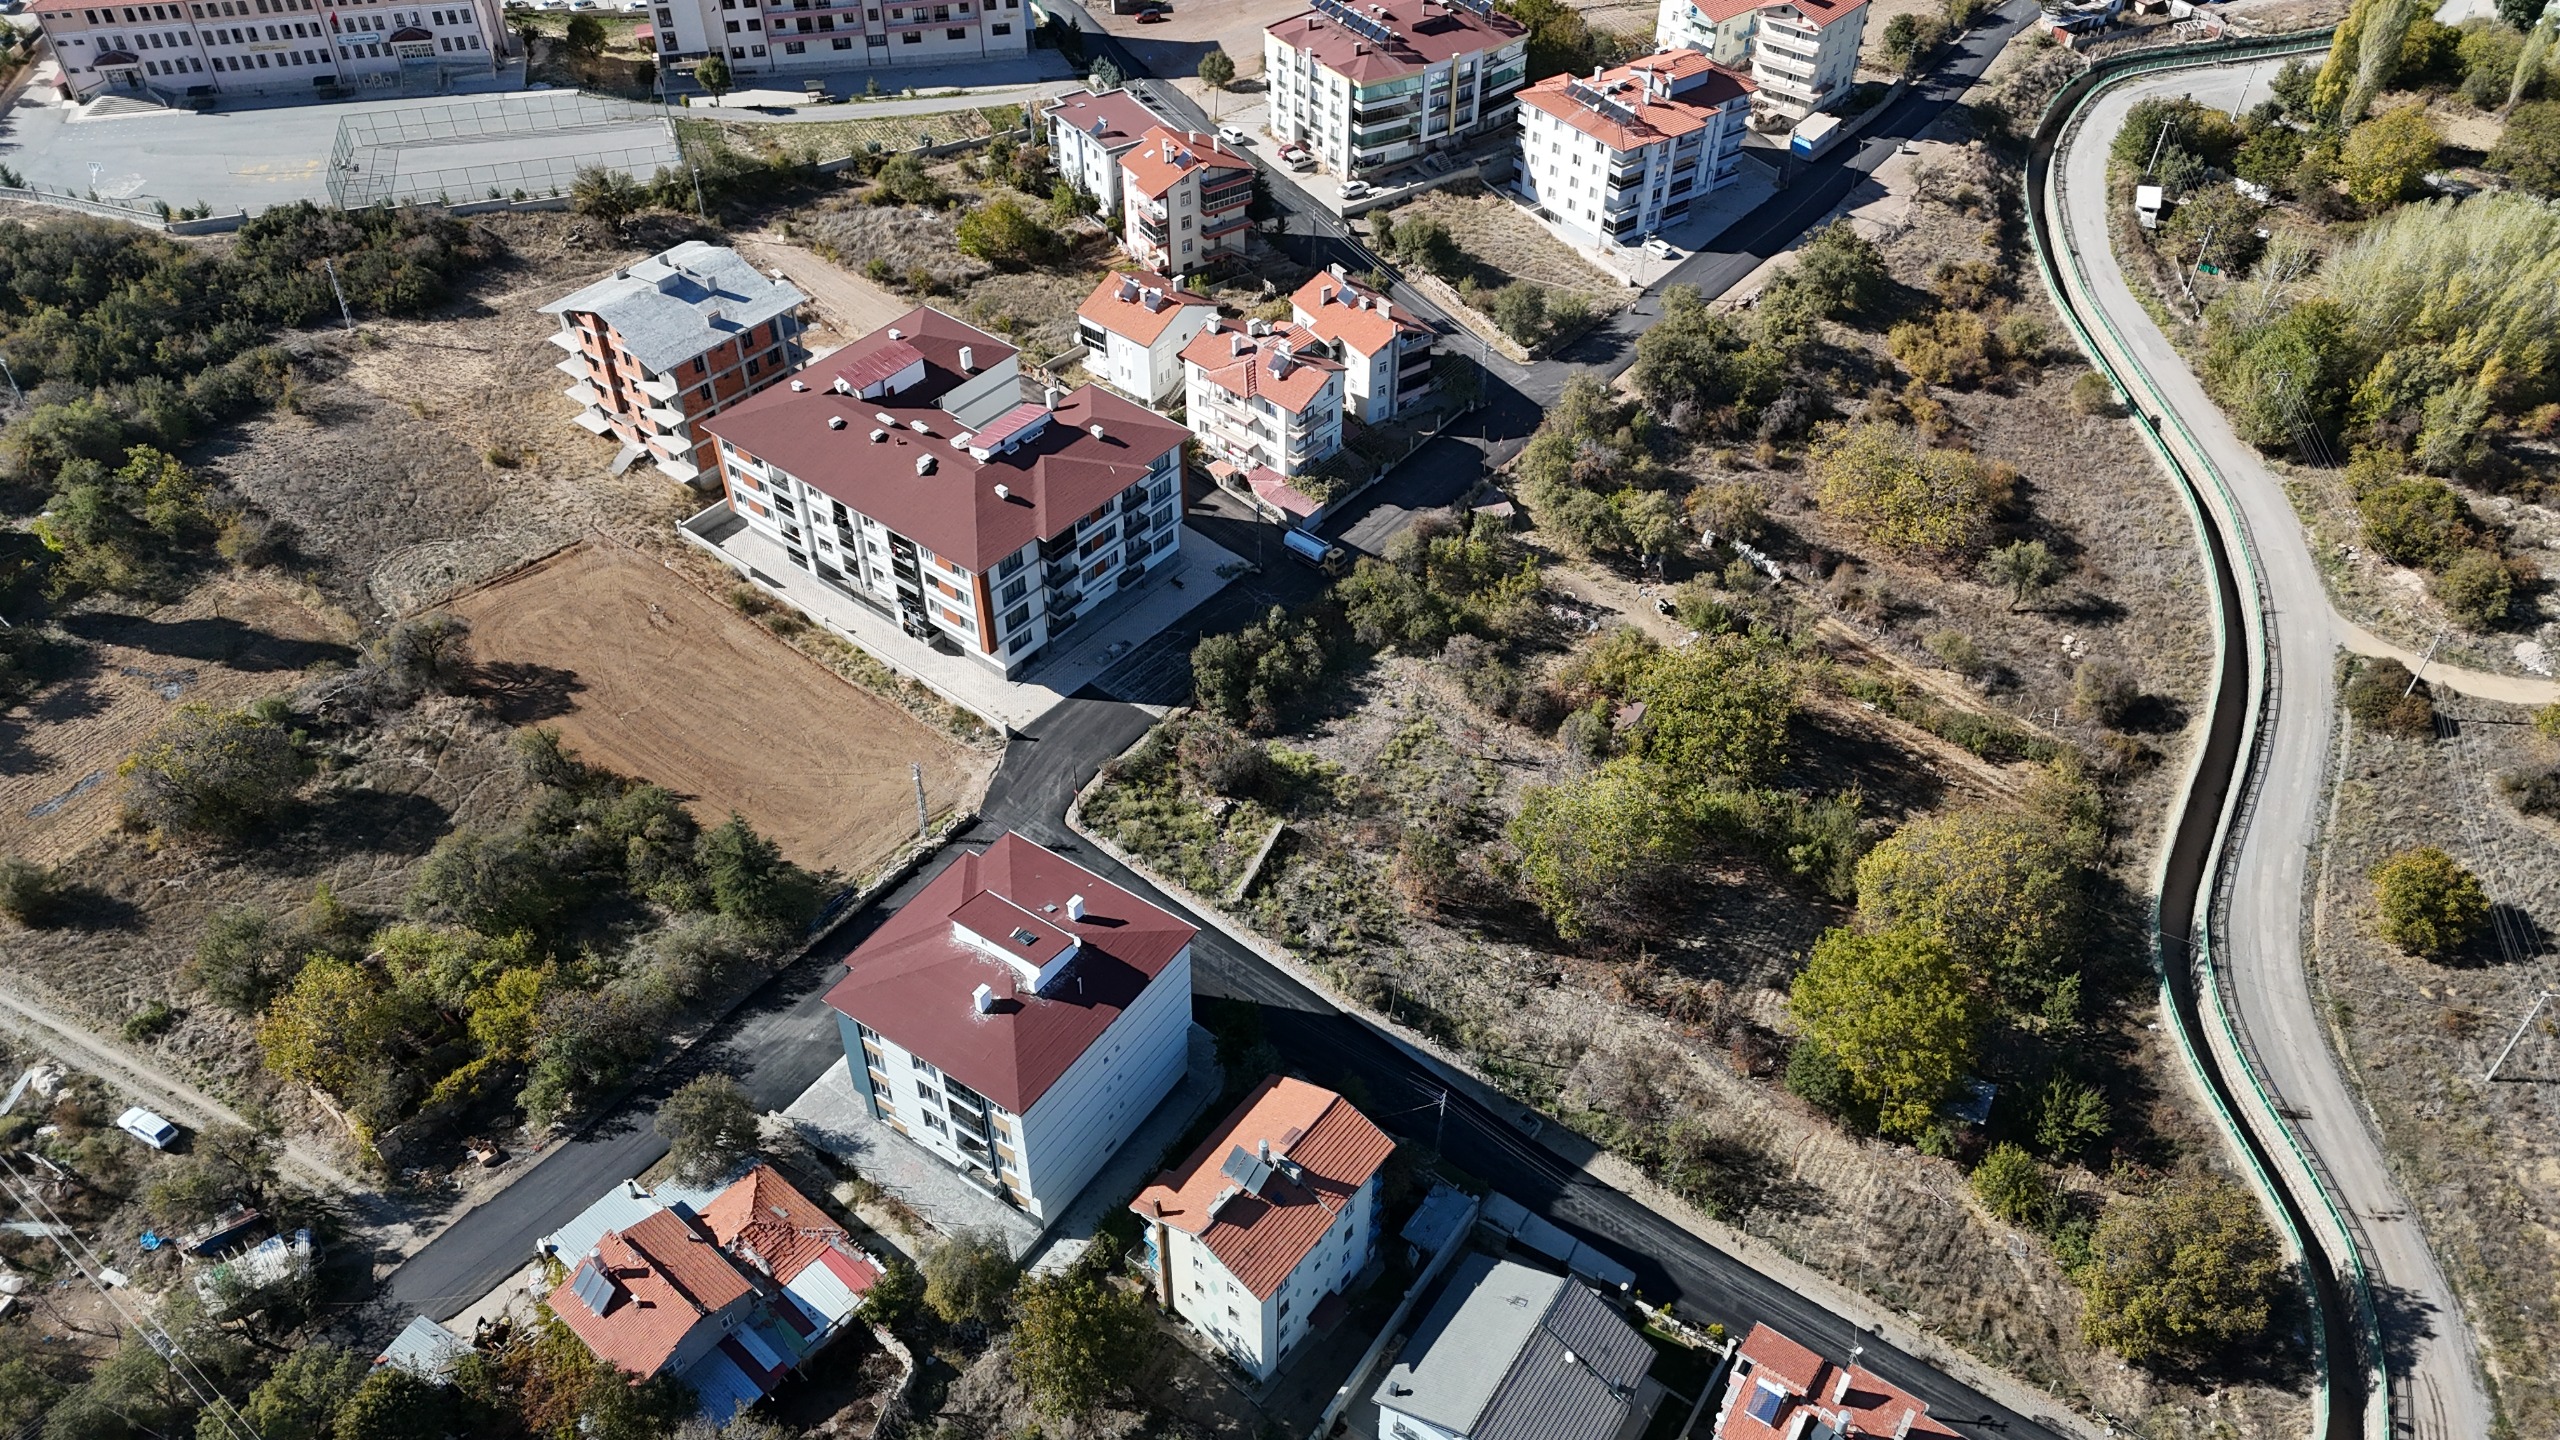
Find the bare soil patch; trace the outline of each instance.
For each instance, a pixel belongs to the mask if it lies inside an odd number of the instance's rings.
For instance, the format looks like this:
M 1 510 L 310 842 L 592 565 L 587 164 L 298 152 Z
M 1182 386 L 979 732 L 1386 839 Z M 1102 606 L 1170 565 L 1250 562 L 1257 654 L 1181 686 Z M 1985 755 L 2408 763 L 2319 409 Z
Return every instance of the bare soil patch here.
M 0 715 L 0 852 L 47 864 L 63 860 L 115 826 L 118 815 L 116 768 L 173 710 L 194 702 L 227 709 L 294 686 L 304 666 L 353 657 L 354 622 L 309 589 L 269 572 L 222 574 L 176 603 L 130 614 L 94 609 L 64 617 L 62 628 L 87 642 L 76 673 Z
M 2494 783 L 2501 772 L 2553 763 L 2553 747 L 2533 735 L 2523 710 L 2442 696 L 2455 720 L 2451 739 L 2401 739 L 2349 726 L 2332 775 L 2333 808 L 2319 852 L 2313 898 L 2313 970 L 2329 1001 L 2332 1032 L 2438 1260 L 2461 1293 L 2500 1409 L 2519 1437 L 2560 1435 L 2560 1159 L 2560 1018 L 2547 1005 L 2491 1084 L 2486 1068 L 2516 1033 L 2538 991 L 2560 989 L 2560 961 L 2546 937 L 2560 928 L 2560 825 L 2519 814 Z M 2437 845 L 2479 875 L 2505 921 L 2509 945 L 2487 937 L 2444 965 L 2405 955 L 2379 937 L 2370 873 L 2384 858 L 2419 845 Z
M 458 600 L 452 608 L 473 624 L 473 652 L 501 717 L 510 723 L 555 725 L 583 759 L 666 786 L 694 804 L 707 824 L 734 807 L 802 866 L 860 877 L 913 833 L 915 794 L 909 763 L 922 764 L 929 809 L 942 814 L 973 802 L 991 769 L 989 757 L 936 734 L 901 709 L 828 673 L 652 560 L 609 542 L 589 542 Z

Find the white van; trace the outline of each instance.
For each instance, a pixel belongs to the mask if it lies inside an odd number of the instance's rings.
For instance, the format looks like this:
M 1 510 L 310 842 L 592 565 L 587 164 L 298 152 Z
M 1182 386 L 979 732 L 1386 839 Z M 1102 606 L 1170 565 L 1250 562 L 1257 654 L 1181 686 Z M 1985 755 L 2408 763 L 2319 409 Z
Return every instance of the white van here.
M 141 1107 L 132 1107 L 121 1114 L 116 1123 L 118 1127 L 157 1150 L 165 1150 L 179 1137 L 180 1131 L 173 1123 Z

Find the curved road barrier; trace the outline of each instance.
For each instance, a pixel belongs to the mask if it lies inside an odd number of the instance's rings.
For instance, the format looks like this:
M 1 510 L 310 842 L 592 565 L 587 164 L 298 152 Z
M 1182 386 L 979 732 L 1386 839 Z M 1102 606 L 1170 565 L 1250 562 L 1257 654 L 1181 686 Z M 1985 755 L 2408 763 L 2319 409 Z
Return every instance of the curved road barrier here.
M 2043 279 L 2079 344 L 2127 402 L 2139 433 L 2178 484 L 2213 581 L 2216 669 L 2206 740 L 2193 762 L 2158 874 L 2152 927 L 2154 963 L 2181 1056 L 2302 1264 L 2315 1355 L 2314 1436 L 2327 1440 L 2393 1435 L 2389 1380 L 2371 1286 L 2357 1238 L 2320 1172 L 2262 1083 L 2224 1001 L 2215 955 L 2212 897 L 2219 894 L 2274 701 L 2268 609 L 2247 527 L 2221 474 L 2160 393 L 2102 309 L 2087 300 L 2077 241 L 2059 209 L 2049 210 L 2053 162 L 2097 93 L 2127 78 L 2168 70 L 2236 64 L 2327 49 L 2328 31 L 2103 58 L 2054 97 L 2033 136 L 2024 182 L 2029 234 Z

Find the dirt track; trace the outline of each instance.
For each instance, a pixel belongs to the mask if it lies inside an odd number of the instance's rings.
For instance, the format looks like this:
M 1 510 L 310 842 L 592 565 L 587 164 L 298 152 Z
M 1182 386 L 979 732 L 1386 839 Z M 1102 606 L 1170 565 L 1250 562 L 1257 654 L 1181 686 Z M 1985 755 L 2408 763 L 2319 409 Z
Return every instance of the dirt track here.
M 914 833 L 915 802 L 909 763 L 922 763 L 928 805 L 937 815 L 976 801 L 994 758 L 958 747 L 890 704 L 839 679 L 648 558 L 605 541 L 590 540 L 453 604 L 473 627 L 472 650 L 507 722 L 556 726 L 581 758 L 668 786 L 711 822 L 735 808 L 800 864 L 862 875 Z

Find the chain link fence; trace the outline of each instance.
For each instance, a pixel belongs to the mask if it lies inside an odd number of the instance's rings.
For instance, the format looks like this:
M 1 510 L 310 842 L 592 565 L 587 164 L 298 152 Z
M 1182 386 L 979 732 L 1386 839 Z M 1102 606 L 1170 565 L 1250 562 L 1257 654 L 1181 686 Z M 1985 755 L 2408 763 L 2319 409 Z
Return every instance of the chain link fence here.
M 333 204 L 349 209 L 385 204 L 531 198 L 568 193 L 579 171 L 591 167 L 619 170 L 644 180 L 661 168 L 681 165 L 681 154 L 672 126 L 658 107 L 575 92 L 503 97 L 351 116 L 340 122 L 329 159 L 326 184 Z

